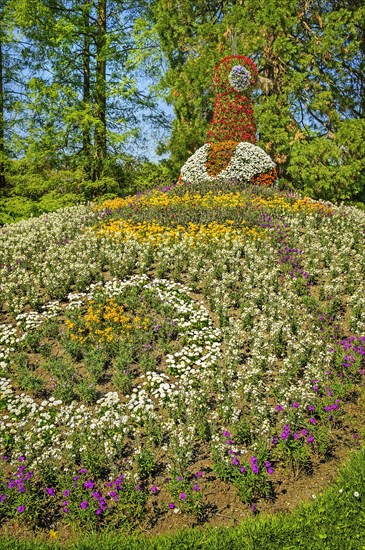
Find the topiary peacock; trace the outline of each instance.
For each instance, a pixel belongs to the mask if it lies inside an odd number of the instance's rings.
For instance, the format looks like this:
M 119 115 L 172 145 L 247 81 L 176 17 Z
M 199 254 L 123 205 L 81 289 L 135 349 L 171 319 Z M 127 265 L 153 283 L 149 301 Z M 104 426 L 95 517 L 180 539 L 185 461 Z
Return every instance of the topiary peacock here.
M 214 79 L 215 91 L 214 113 L 208 133 L 208 142 L 196 151 L 186 162 L 181 169 L 180 180 L 186 183 L 224 181 L 235 181 L 240 183 L 273 184 L 277 178 L 275 164 L 265 151 L 256 145 L 256 127 L 254 119 L 251 93 L 258 81 L 258 70 L 254 62 L 248 57 L 237 55 L 230 55 L 220 61 L 216 67 Z

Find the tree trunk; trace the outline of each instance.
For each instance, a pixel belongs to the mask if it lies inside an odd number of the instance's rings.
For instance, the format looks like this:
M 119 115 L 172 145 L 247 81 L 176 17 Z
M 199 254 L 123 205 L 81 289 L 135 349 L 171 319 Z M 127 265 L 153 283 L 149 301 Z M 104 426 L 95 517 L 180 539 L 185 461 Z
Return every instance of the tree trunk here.
M 97 8 L 97 29 L 96 52 L 96 79 L 95 102 L 95 109 L 97 121 L 95 129 L 95 164 L 93 178 L 94 180 L 100 178 L 106 156 L 106 0 L 99 0 Z
M 4 136 L 4 99 L 3 76 L 3 47 L 1 33 L 0 36 L 0 189 L 5 187 L 6 182 L 5 175 L 5 159 Z
M 90 6 L 85 3 L 84 10 L 84 32 L 83 55 L 83 100 L 84 108 L 89 116 L 90 104 L 90 47 L 91 43 L 90 30 Z M 91 147 L 90 124 L 86 122 L 83 127 L 83 154 L 86 166 L 86 172 L 91 175 Z

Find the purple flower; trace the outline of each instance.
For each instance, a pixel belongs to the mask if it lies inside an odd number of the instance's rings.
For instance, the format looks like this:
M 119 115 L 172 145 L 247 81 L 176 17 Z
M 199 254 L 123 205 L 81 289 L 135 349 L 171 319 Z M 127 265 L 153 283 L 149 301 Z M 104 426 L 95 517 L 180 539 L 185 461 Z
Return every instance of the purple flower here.
M 90 478 L 88 481 L 87 481 L 83 484 L 84 488 L 89 489 L 93 489 L 95 484 Z
M 79 472 L 83 474 L 87 474 L 88 472 L 88 470 L 86 469 L 80 469 Z
M 313 436 L 309 436 L 307 439 L 308 444 L 309 443 L 312 443 L 314 441 L 314 437 Z
M 280 404 L 276 406 L 275 409 L 278 413 L 279 412 L 283 410 L 283 408 Z
M 178 476 L 177 479 L 177 481 L 180 481 L 178 482 L 182 481 L 182 477 L 180 476 Z
M 311 406 L 308 406 L 308 410 L 312 412 L 316 409 L 315 408 L 312 404 Z
M 193 486 L 194 493 L 195 492 L 201 491 L 200 490 L 200 486 L 196 484 Z
M 62 502 L 62 506 L 64 507 L 68 505 L 68 501 L 66 500 Z
M 306 429 L 302 429 L 301 432 L 302 435 L 305 436 L 309 433 L 308 432 Z
M 96 515 L 100 515 L 102 512 L 102 508 L 101 510 L 100 508 L 96 510 L 95 513 Z
M 275 436 L 272 440 L 272 444 L 275 445 L 278 443 L 278 438 L 276 437 Z
M 82 501 L 80 504 L 81 509 L 87 509 L 89 505 L 87 501 Z
M 300 434 L 298 433 L 294 433 L 293 436 L 294 440 L 298 440 L 300 436 Z
M 2 494 L 1 496 L 0 494 L 0 502 L 3 503 L 6 499 L 6 494 Z
M 230 433 L 227 431 L 223 431 L 223 435 L 227 438 L 230 438 Z
M 139 485 L 138 484 L 135 488 L 137 492 L 138 490 L 138 492 L 142 490 L 142 487 Z
M 183 502 L 186 498 L 186 495 L 183 491 L 181 494 L 180 492 L 180 498 Z
M 159 490 L 157 486 L 153 486 L 151 487 L 151 491 L 153 494 L 157 494 Z
M 98 491 L 93 491 L 91 495 L 92 495 L 92 497 L 98 500 L 100 500 L 102 498 L 102 494 Z
M 169 508 L 172 509 L 176 508 L 175 507 L 175 504 L 172 502 L 169 503 Z
M 70 495 L 70 489 L 66 489 L 63 493 L 64 496 L 67 497 Z
M 239 465 L 239 461 L 238 459 L 234 457 L 232 460 L 232 464 L 235 466 L 238 466 Z
M 100 508 L 104 511 L 107 507 L 107 502 L 103 499 L 101 498 L 99 501 Z
M 254 474 L 258 474 L 259 472 L 258 464 L 257 462 L 257 458 L 254 456 L 252 456 L 250 460 L 251 465 L 251 469 Z
M 22 505 L 20 506 L 18 506 L 17 509 L 18 513 L 20 514 L 24 512 L 26 508 L 26 506 Z
M 242 474 L 246 473 L 246 468 L 242 466 L 240 469 L 240 471 Z
M 297 402 L 293 402 L 292 404 L 292 408 L 299 408 L 299 403 Z
M 202 477 L 203 473 L 200 471 L 198 471 L 195 475 L 196 478 Z
M 7 461 L 8 459 L 9 458 L 5 455 L 3 455 L 2 458 L 3 461 Z
M 46 492 L 49 496 L 55 496 L 55 489 L 53 488 L 48 488 L 47 487 Z
M 69 512 L 69 508 L 65 507 L 64 509 L 64 513 L 68 513 Z
M 24 462 L 25 461 L 25 457 L 24 456 L 20 456 L 18 460 L 20 461 L 18 462 Z
M 317 422 L 315 418 L 311 417 L 309 420 L 310 423 L 312 424 L 316 424 L 316 422 Z

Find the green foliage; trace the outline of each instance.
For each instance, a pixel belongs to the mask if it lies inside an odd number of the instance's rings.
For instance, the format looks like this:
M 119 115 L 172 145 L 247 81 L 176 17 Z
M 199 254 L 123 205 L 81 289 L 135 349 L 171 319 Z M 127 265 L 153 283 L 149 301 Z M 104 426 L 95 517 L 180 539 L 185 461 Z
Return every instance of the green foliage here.
M 159 83 L 165 97 L 174 108 L 176 118 L 173 123 L 171 137 L 162 150 L 170 152 L 170 168 L 174 177 L 187 158 L 206 141 L 207 126 L 212 115 L 213 93 L 212 87 L 213 67 L 225 55 L 234 53 L 251 56 L 258 66 L 261 78 L 261 92 L 257 90 L 255 114 L 259 133 L 259 145 L 267 150 L 277 164 L 279 176 L 291 179 L 291 183 L 312 197 L 336 200 L 363 200 L 364 189 L 361 139 L 363 135 L 365 54 L 363 38 L 364 28 L 364 8 L 358 3 L 326 3 L 320 6 L 315 3 L 303 3 L 292 0 L 279 1 L 225 2 L 198 3 L 185 0 L 179 3 L 179 10 L 174 10 L 169 0 L 157 0 L 152 7 L 155 25 L 169 68 Z
M 0 225 L 38 216 L 45 212 L 52 212 L 60 208 L 66 207 L 85 202 L 102 200 L 119 196 L 132 195 L 139 191 L 156 187 L 165 187 L 173 183 L 167 164 L 163 161 L 158 164 L 148 161 L 138 160 L 126 155 L 120 163 L 109 161 L 108 166 L 108 174 L 93 182 L 81 166 L 75 169 L 54 169 L 38 161 L 34 163 L 27 159 L 11 162 L 8 167 L 7 185 L 0 196 Z
M 333 140 L 326 137 L 315 137 L 308 141 L 298 141 L 293 144 L 291 157 L 288 172 L 300 186 L 304 194 L 317 199 L 320 198 L 335 201 L 341 200 L 346 201 L 357 197 L 361 200 L 365 201 L 365 147 L 363 137 L 365 133 L 365 119 L 355 119 L 341 122 Z
M 214 68 L 221 55 L 218 49 L 219 35 L 222 29 L 218 20 L 221 10 L 221 2 L 213 1 L 208 4 L 202 1 L 196 2 L 186 0 L 180 3 L 178 10 L 173 9 L 171 3 L 166 0 L 159 0 L 152 5 L 152 16 L 162 49 L 168 63 L 168 69 L 159 83 L 159 88 L 163 95 L 165 100 L 174 107 L 176 117 L 172 124 L 172 133 L 168 142 L 160 145 L 160 152 L 170 152 L 169 166 L 173 177 L 177 177 L 181 166 L 190 155 L 205 142 L 210 118 L 213 114 L 213 84 L 212 80 Z

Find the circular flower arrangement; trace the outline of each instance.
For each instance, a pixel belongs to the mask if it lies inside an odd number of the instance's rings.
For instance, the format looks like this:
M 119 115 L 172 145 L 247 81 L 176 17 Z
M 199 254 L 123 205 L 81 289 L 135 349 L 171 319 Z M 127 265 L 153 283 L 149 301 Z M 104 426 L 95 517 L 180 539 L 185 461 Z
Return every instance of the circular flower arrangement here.
M 229 82 L 234 89 L 238 92 L 243 92 L 248 86 L 250 82 L 251 78 L 251 73 L 242 65 L 235 65 L 231 70 L 228 77 Z
M 205 144 L 194 153 L 187 161 L 181 169 L 181 177 L 183 182 L 189 183 L 212 182 L 229 182 L 233 181 L 242 182 L 249 182 L 251 179 L 259 174 L 268 172 L 275 168 L 275 164 L 267 154 L 259 147 L 253 144 L 246 142 L 240 142 L 236 147 L 229 163 L 220 173 L 215 176 L 209 175 L 207 167 L 208 153 L 211 144 Z
M 120 459 L 128 439 L 149 421 L 160 422 L 168 408 L 174 408 L 181 397 L 180 392 L 190 388 L 190 384 L 214 366 L 220 354 L 221 331 L 213 327 L 208 311 L 189 296 L 187 286 L 161 279 L 151 280 L 142 274 L 123 281 L 117 279 L 92 285 L 85 293 L 70 294 L 65 308 L 54 302 L 40 314 L 32 312 L 17 316 L 17 326 L 0 325 L 0 337 L 4 350 L 0 380 L 0 402 L 6 414 L 5 429 L 0 429 L 0 446 L 15 457 L 21 454 L 27 456 L 28 466 L 36 470 L 47 462 L 61 462 L 66 467 L 73 468 L 78 464 L 87 464 L 92 449 L 98 448 L 98 453 L 105 464 Z

